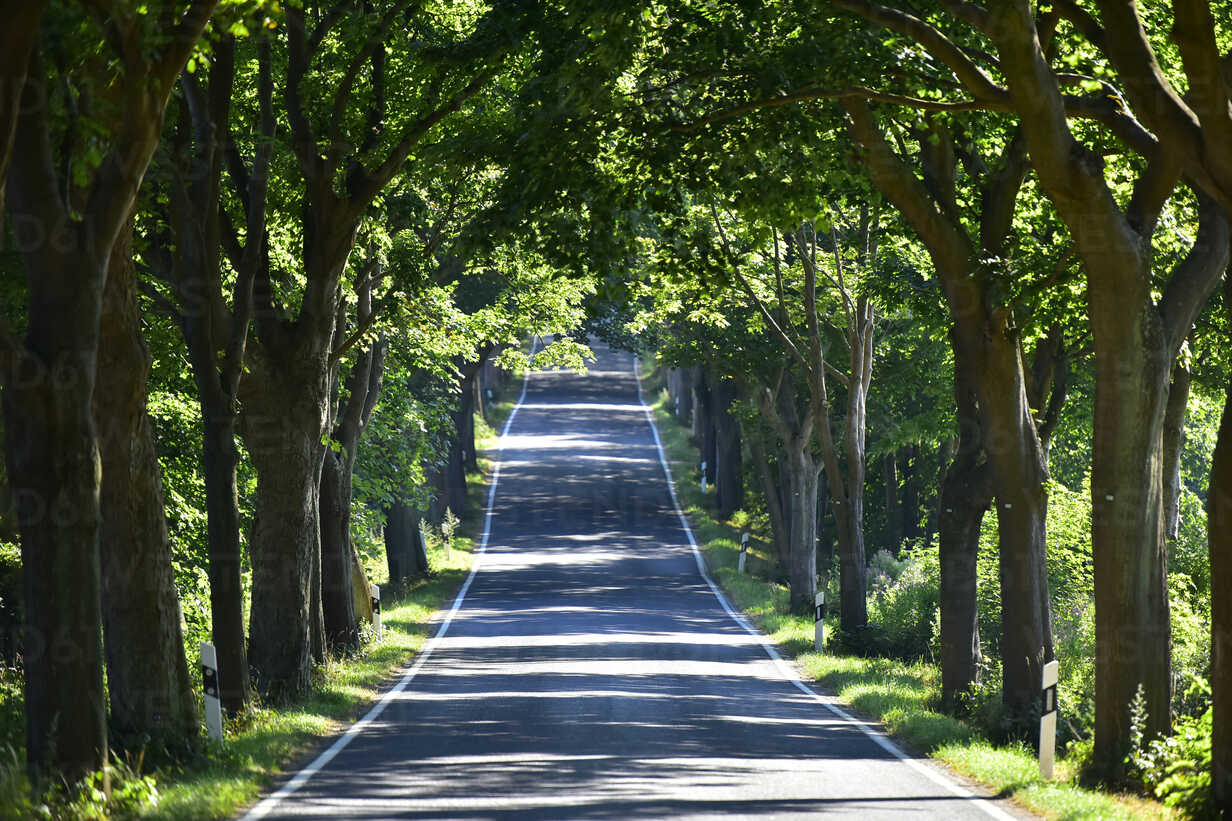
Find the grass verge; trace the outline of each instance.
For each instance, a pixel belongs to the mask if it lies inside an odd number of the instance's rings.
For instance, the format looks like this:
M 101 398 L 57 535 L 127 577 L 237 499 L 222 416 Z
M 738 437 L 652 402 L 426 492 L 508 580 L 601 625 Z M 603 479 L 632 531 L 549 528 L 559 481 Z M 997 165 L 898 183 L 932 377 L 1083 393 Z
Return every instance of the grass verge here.
M 880 722 L 887 732 L 911 751 L 937 760 L 1001 796 L 1009 797 L 1028 809 L 1050 819 L 1110 819 L 1177 818 L 1175 813 L 1162 805 L 1134 796 L 1097 792 L 1075 784 L 1076 768 L 1063 759 L 1058 762 L 1055 780 L 1043 781 L 1034 752 L 1022 746 L 995 747 L 969 724 L 933 709 L 940 699 L 940 670 L 935 666 L 920 662 L 821 654 L 814 651 L 812 620 L 787 613 L 788 589 L 782 584 L 761 529 L 742 510 L 726 522 L 714 519 L 709 502 L 713 489 L 704 494 L 700 487 L 699 457 L 688 432 L 669 410 L 661 370 L 642 373 L 643 391 L 652 408 L 680 501 L 713 575 L 732 601 L 808 676 L 865 715 Z M 740 532 L 751 532 L 747 574 L 737 572 Z

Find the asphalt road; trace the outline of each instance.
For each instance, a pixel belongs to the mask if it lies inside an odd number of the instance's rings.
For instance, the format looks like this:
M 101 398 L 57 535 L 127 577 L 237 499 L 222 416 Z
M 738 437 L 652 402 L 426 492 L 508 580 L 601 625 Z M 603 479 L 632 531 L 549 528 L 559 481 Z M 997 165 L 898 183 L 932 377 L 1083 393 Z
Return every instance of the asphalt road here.
M 858 817 L 1006 818 L 1004 802 L 978 800 L 931 764 L 909 760 L 795 679 L 795 673 L 729 613 L 703 576 L 671 494 L 647 413 L 640 399 L 631 356 L 599 348 L 600 357 L 586 376 L 557 372 L 532 374 L 505 437 L 488 523 L 491 534 L 469 585 L 425 653 L 378 706 L 311 765 L 251 811 L 249 818 L 467 819 L 794 818 L 828 814 Z

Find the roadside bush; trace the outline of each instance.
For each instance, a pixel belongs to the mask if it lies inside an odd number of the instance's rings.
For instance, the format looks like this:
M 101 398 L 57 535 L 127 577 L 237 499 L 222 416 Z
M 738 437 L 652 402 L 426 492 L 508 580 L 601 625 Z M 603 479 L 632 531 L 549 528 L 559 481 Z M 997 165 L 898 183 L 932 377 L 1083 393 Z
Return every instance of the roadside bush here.
M 1054 654 L 1059 663 L 1058 700 L 1058 734 L 1062 743 L 1090 737 L 1094 720 L 1095 686 L 1095 635 L 1093 599 L 1089 596 L 1074 595 L 1063 599 L 1053 598 L 1052 619 L 1054 635 Z
M 939 609 L 939 555 L 936 548 L 916 544 L 903 550 L 899 560 L 887 551 L 880 551 L 872 557 L 869 569 L 869 628 L 851 639 L 860 642 L 863 654 L 888 656 L 905 660 L 934 659 Z
M 1131 738 L 1134 745 L 1127 759 L 1131 776 L 1147 791 L 1168 806 L 1181 810 L 1190 818 L 1201 819 L 1217 817 L 1212 801 L 1211 780 L 1211 743 L 1213 728 L 1212 709 L 1208 707 L 1201 716 L 1187 716 L 1176 722 L 1173 736 L 1146 740 L 1143 732 L 1146 716 L 1140 691 L 1132 708 Z M 1192 686 L 1210 700 L 1209 684 L 1204 680 L 1196 680 Z M 1191 694 L 1190 698 L 1201 699 L 1201 695 Z

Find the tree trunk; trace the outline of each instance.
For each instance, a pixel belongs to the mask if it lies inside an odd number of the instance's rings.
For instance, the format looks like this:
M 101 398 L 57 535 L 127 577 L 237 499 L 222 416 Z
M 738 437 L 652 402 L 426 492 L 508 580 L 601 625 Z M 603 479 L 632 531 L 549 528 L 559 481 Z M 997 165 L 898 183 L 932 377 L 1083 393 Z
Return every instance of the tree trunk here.
M 788 572 L 790 591 L 790 608 L 793 613 L 811 613 L 815 603 L 817 575 L 816 564 L 816 512 L 819 468 L 807 452 L 807 443 L 794 442 L 788 451 L 788 494 L 785 503 L 785 518 L 789 521 L 790 537 Z
M 1096 683 L 1095 756 L 1116 778 L 1129 743 L 1130 705 L 1141 685 L 1147 707 L 1147 737 L 1166 735 L 1171 724 L 1171 640 L 1162 513 L 1162 429 L 1172 357 L 1162 350 L 1156 329 L 1139 328 L 1135 319 L 1129 329 L 1102 329 L 1096 333 L 1096 389 L 1092 484 L 1096 630 Z M 1108 335 L 1121 338 L 1115 343 Z
M 1179 359 L 1173 367 L 1172 382 L 1169 391 L 1164 420 L 1163 437 L 1163 508 L 1165 540 L 1171 542 L 1179 538 L 1181 486 L 1181 459 L 1185 438 L 1185 421 L 1191 381 L 1191 373 L 1188 365 Z
M 980 526 L 993 498 L 992 472 L 985 459 L 984 434 L 978 398 L 971 380 L 971 365 L 953 332 L 950 340 L 955 354 L 955 397 L 959 434 L 956 453 L 943 479 L 938 505 L 940 576 L 942 703 L 951 712 L 960 706 L 961 698 L 979 683 L 982 657 L 978 627 L 978 562 Z
M 54 312 L 66 328 L 57 350 L 41 362 L 31 357 L 22 379 L 5 385 L 4 396 L 8 472 L 20 527 L 25 608 L 24 657 L 27 754 L 32 771 L 58 773 L 71 780 L 101 767 L 108 760 L 102 666 L 99 547 L 99 458 L 90 408 L 94 374 L 94 346 L 89 319 L 81 319 L 81 333 L 68 330 L 83 312 Z
M 676 417 L 681 424 L 691 425 L 693 418 L 693 386 L 694 368 L 679 368 L 678 373 L 678 389 L 676 409 Z
M 136 269 L 132 256 L 133 223 L 131 217 L 113 247 L 103 299 L 93 409 L 99 440 L 102 472 L 100 550 L 102 577 L 102 601 L 111 725 L 123 740 L 139 746 L 151 741 L 160 746 L 178 746 L 197 735 L 198 719 L 184 651 L 180 604 L 176 590 L 164 510 L 162 482 L 151 423 L 146 410 L 146 386 L 151 360 L 140 331 Z
M 99 453 L 91 406 L 94 385 L 101 297 L 108 259 L 90 252 L 74 224 L 46 227 L 81 244 L 60 252 L 53 243 L 44 253 L 24 255 L 31 288 L 26 346 L 3 389 L 7 469 L 20 531 L 25 611 L 23 650 L 27 759 L 32 775 L 54 774 L 72 781 L 107 764 L 108 752 L 104 695 L 99 539 L 101 518 Z M 17 163 L 11 171 L 8 190 L 14 213 L 24 213 L 22 193 L 14 183 Z M 55 288 L 55 283 L 71 283 L 71 287 Z
M 457 428 L 463 472 L 479 473 L 475 442 L 475 426 L 474 422 L 476 374 L 481 363 L 469 367 L 460 385 L 459 406 L 455 416 Z M 459 509 L 455 508 L 455 513 L 460 513 Z
M 902 531 L 904 539 L 920 535 L 920 494 L 922 453 L 919 444 L 911 444 L 904 452 L 906 457 L 901 465 L 902 473 L 902 493 L 901 497 Z
M 237 481 L 238 449 L 235 442 L 235 416 L 232 406 L 216 408 L 201 394 L 204 429 L 203 468 L 206 495 L 212 637 L 217 656 L 220 698 L 224 710 L 234 716 L 247 705 L 250 684 L 243 614 L 242 555 Z
M 386 525 L 384 533 L 384 539 L 391 583 L 397 584 L 413 578 L 429 571 L 425 548 L 419 528 L 419 512 L 402 502 L 396 502 L 386 510 Z
M 1211 577 L 1212 668 L 1211 675 L 1213 703 L 1212 762 L 1213 766 L 1212 783 L 1217 811 L 1232 813 L 1232 384 L 1230 382 L 1213 459 L 1208 494 L 1208 535 Z M 1232 279 L 1228 279 L 1225 300 L 1232 314 Z
M 452 511 L 454 515 L 460 518 L 465 507 L 467 489 L 464 462 L 462 454 L 463 447 L 457 435 L 450 437 L 448 455 L 443 474 L 444 488 L 444 500 L 448 509 Z
M 351 492 L 349 467 L 343 454 L 333 451 L 325 453 L 320 490 L 322 605 L 325 639 L 330 648 L 348 649 L 358 646 L 359 632 L 353 583 L 351 545 L 349 533 Z
M 840 618 L 842 630 L 851 632 L 863 629 L 868 624 L 865 570 L 865 549 L 862 525 L 863 513 L 863 502 L 860 494 L 854 494 L 849 503 L 844 503 L 836 510 L 837 534 L 840 570 Z
M 60 341 L 41 362 L 32 358 L 24 379 L 7 384 L 4 391 L 7 464 L 20 529 L 25 605 L 24 657 L 27 756 L 32 772 L 59 774 L 71 781 L 104 766 L 108 757 L 104 696 L 99 539 L 100 519 L 99 456 L 91 414 L 95 348 L 90 318 L 74 319 L 90 311 L 52 310 L 65 329 Z
M 257 475 L 256 514 L 250 550 L 252 567 L 252 595 L 249 655 L 254 684 L 271 700 L 289 699 L 304 692 L 309 688 L 314 649 L 319 651 L 323 633 L 320 616 L 320 565 L 319 492 L 328 397 L 328 367 L 323 358 L 293 367 L 283 355 L 272 358 L 262 345 L 252 347 L 251 372 L 243 382 L 244 401 L 241 428 Z
M 715 384 L 715 459 L 716 512 L 720 519 L 727 519 L 744 506 L 742 443 L 739 423 L 732 411 L 732 406 L 737 397 L 735 385 L 729 381 L 717 380 Z
M 776 475 L 777 471 L 770 465 L 763 437 L 755 433 L 745 438 L 749 443 L 750 453 L 761 481 L 764 499 L 770 522 L 774 549 L 780 568 L 786 569 L 790 562 L 790 527 L 785 517 L 783 501 L 783 491 Z
M 338 411 L 333 438 L 336 448 L 325 453 L 320 493 L 321 510 L 322 606 L 326 641 L 332 646 L 343 648 L 357 646 L 359 638 L 359 616 L 371 621 L 370 587 L 351 537 L 351 508 L 353 496 L 353 473 L 359 442 L 379 398 L 383 378 L 385 342 L 378 342 L 370 349 L 359 353 L 348 377 L 346 402 Z M 371 286 L 364 284 L 359 293 L 357 316 L 359 323 L 371 318 Z M 466 394 L 473 397 L 473 389 Z
M 668 402 L 671 408 L 671 412 L 676 418 L 680 419 L 680 371 L 679 367 L 669 367 L 667 377 L 664 381 L 667 385 L 668 389 Z
M 709 386 L 705 372 L 700 366 L 695 366 L 691 369 L 692 411 L 692 422 L 691 433 L 703 460 L 707 459 L 707 438 L 710 432 L 712 424 L 710 413 L 711 407 Z
M 237 480 L 236 399 L 252 312 L 252 285 L 256 268 L 262 263 L 268 169 L 274 126 L 269 43 L 258 41 L 258 103 L 261 134 L 267 138 L 264 148 L 257 148 L 246 185 L 241 177 L 232 183 L 244 193 L 246 245 L 240 255 L 232 287 L 230 308 L 226 308 L 220 260 L 223 244 L 219 204 L 223 157 L 230 134 L 230 107 L 234 81 L 235 42 L 231 36 L 214 41 L 207 88 L 201 88 L 202 74 L 183 76 L 184 117 L 179 124 L 184 151 L 172 152 L 174 161 L 165 172 L 172 181 L 168 206 L 174 251 L 149 249 L 148 258 L 160 259 L 161 277 L 172 285 L 179 307 L 179 324 L 197 391 L 203 425 L 202 463 L 205 483 L 212 637 L 217 657 L 219 694 L 224 711 L 236 716 L 249 701 L 249 674 L 243 613 L 242 556 Z
M 1022 462 L 1021 484 L 998 481 L 1002 477 L 993 455 L 994 481 L 998 511 L 999 560 L 1002 608 L 1003 703 L 1025 720 L 1038 698 L 1043 665 L 1052 658 L 1051 618 L 1047 591 L 1046 550 L 1047 472 L 1042 463 Z M 1034 439 L 1034 429 L 1022 433 Z
M 883 479 L 885 487 L 886 533 L 887 544 L 892 553 L 897 557 L 900 551 L 903 538 L 903 521 L 902 508 L 899 498 L 899 485 L 896 453 L 892 451 L 885 454 L 883 458 Z

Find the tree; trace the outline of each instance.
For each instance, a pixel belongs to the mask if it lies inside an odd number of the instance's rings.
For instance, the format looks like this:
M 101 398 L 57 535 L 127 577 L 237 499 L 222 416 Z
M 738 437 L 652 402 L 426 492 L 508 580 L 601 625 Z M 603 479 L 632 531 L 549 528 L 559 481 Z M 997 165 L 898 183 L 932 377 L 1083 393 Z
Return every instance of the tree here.
M 1124 111 L 1111 87 L 1052 67 L 1058 13 L 1070 19 L 1092 44 L 1105 44 L 1112 54 L 1125 45 L 1136 54 L 1132 69 L 1124 59 L 1118 69 L 1129 89 L 1149 75 L 1152 94 L 1130 93 L 1135 110 L 1144 110 L 1144 98 L 1178 100 L 1157 66 L 1133 7 L 1105 10 L 1128 43 L 1108 37 L 1077 7 L 1066 3 L 1036 19 L 1026 2 L 1003 3 L 988 9 L 972 4 L 948 6 L 950 16 L 995 44 L 998 70 L 1009 82 L 1004 87 L 938 28 L 911 14 L 864 2 L 843 2 L 847 8 L 920 44 L 949 71 L 970 99 L 923 101 L 927 107 L 1010 110 L 1019 118 L 1032 164 L 1043 189 L 1068 227 L 1086 269 L 1088 303 L 1094 338 L 1097 389 L 1093 480 L 1098 692 L 1095 759 L 1108 775 L 1119 775 L 1129 739 L 1129 706 L 1139 686 L 1144 689 L 1151 733 L 1168 732 L 1170 698 L 1168 600 L 1162 532 L 1162 430 L 1171 365 L 1200 307 L 1222 271 L 1227 251 L 1227 227 L 1209 189 L 1198 199 L 1199 233 L 1184 260 L 1164 262 L 1173 274 L 1160 283 L 1151 244 L 1161 210 L 1178 183 L 1184 164 L 1194 165 L 1190 143 L 1165 148 L 1165 139 L 1180 120 L 1146 117 L 1150 133 Z M 1077 139 L 1067 118 L 1071 116 L 1093 119 L 1147 159 L 1126 209 L 1120 205 L 1101 158 Z M 1076 82 L 1100 92 L 1067 96 L 1060 89 Z M 1194 167 L 1194 179 L 1207 179 L 1207 173 Z M 1153 288 L 1162 291 L 1162 300 L 1153 299 Z
M 202 461 L 206 498 L 212 636 L 219 664 L 219 692 L 224 710 L 233 715 L 243 709 L 249 699 L 249 676 L 244 623 L 241 532 L 236 472 L 240 457 L 236 443 L 237 400 L 252 313 L 252 290 L 257 270 L 267 262 L 267 198 L 274 125 L 270 45 L 264 34 L 256 41 L 256 77 L 245 78 L 256 85 L 256 112 L 244 112 L 255 119 L 256 128 L 248 148 L 251 164 L 244 159 L 246 135 L 232 123 L 232 99 L 236 92 L 236 41 L 230 34 L 215 42 L 209 72 L 185 72 L 181 77 L 177 130 L 167 167 L 156 166 L 160 188 L 169 203 L 167 226 L 155 226 L 143 256 L 152 279 L 164 287 L 147 282 L 147 292 L 175 321 L 187 350 L 202 418 Z M 225 199 L 222 172 L 226 167 L 234 194 Z M 224 256 L 235 276 L 229 288 L 225 280 Z M 228 202 L 239 214 L 232 218 Z
M 1232 731 L 1232 628 L 1232 603 L 1227 592 L 1232 581 L 1232 382 L 1229 382 L 1216 448 L 1213 456 L 1208 496 L 1208 516 L 1207 529 L 1210 553 L 1212 625 L 1211 675 L 1213 699 L 1212 760 L 1212 785 L 1216 808 L 1225 812 L 1232 808 L 1232 743 L 1228 740 Z M 1232 322 L 1232 276 L 1227 276 L 1224 285 L 1224 302 L 1229 321 Z
M 215 0 L 195 0 L 182 12 L 173 4 L 107 3 L 97 18 L 96 39 L 121 69 L 120 77 L 107 59 L 87 59 L 76 63 L 75 87 L 93 96 L 93 110 L 106 112 L 94 122 L 103 151 L 76 165 L 84 150 L 79 140 L 55 141 L 69 156 L 55 158 L 51 129 L 59 124 L 48 92 L 54 77 L 36 46 L 24 84 L 8 181 L 9 209 L 27 271 L 28 321 L 24 342 L 5 334 L 3 368 L 8 470 L 18 502 L 26 596 L 26 669 L 27 757 L 33 771 L 55 769 L 71 779 L 102 766 L 108 757 L 103 696 L 98 540 L 100 519 L 98 445 L 92 410 L 102 300 L 112 248 L 133 208 L 144 173 L 157 144 L 168 94 L 213 13 Z M 45 24 L 58 26 L 61 37 L 78 27 L 70 11 Z M 81 174 L 64 180 L 63 168 L 80 168 Z
M 1015 135 L 1004 142 L 998 165 L 975 178 L 980 206 L 969 228 L 958 205 L 954 140 L 947 127 L 934 119 L 927 137 L 920 138 L 922 182 L 888 144 L 867 104 L 857 96 L 844 100 L 855 138 L 867 152 L 865 163 L 874 182 L 901 210 L 928 248 L 951 310 L 960 418 L 960 452 L 952 469 L 963 466 L 966 477 L 950 471 L 942 525 L 944 586 L 956 596 L 945 600 L 941 609 L 966 614 L 974 602 L 974 540 L 986 505 L 979 504 L 980 461 L 961 448 L 973 446 L 974 431 L 961 428 L 976 421 L 964 413 L 972 396 L 979 411 L 978 439 L 987 457 L 998 508 L 1004 635 L 1003 700 L 1017 711 L 1025 711 L 1036 698 L 1042 667 L 1052 656 L 1046 560 L 1047 444 L 1064 400 L 1064 383 L 1052 391 L 1052 366 L 1043 364 L 1038 385 L 1024 364 L 1020 331 L 1014 319 L 1013 306 L 999 298 L 1015 203 L 1026 172 L 1025 144 Z M 965 614 L 952 623 L 964 625 L 951 644 L 947 656 L 962 669 L 971 670 Z M 972 494 L 970 506 L 954 498 L 960 485 Z M 967 673 L 947 676 L 955 686 L 968 686 Z M 970 164 L 977 168 L 987 167 L 977 154 Z
M 1140 685 L 1145 693 L 1150 731 L 1161 734 L 1169 729 L 1171 687 L 1166 569 L 1162 521 L 1162 431 L 1171 366 L 1197 314 L 1227 264 L 1229 232 L 1222 210 L 1205 194 L 1198 197 L 1199 232 L 1189 254 L 1174 267 L 1158 301 L 1154 297 L 1153 259 L 1148 251 L 1159 213 L 1179 177 L 1175 157 L 1166 150 L 1150 150 L 1146 170 L 1139 176 L 1128 211 L 1118 205 L 1101 168 L 1079 144 L 1068 127 L 1058 79 L 1040 52 L 1033 17 L 1025 6 L 1016 3 L 994 10 L 988 20 L 990 36 L 997 46 L 1040 182 L 1070 229 L 1086 268 L 1088 301 L 1096 355 L 1096 397 L 1093 478 L 1097 651 L 1096 757 L 1110 773 L 1118 773 L 1129 738 L 1129 705 Z
M 102 301 L 93 406 L 102 475 L 100 494 L 100 546 L 103 621 L 111 728 L 130 749 L 150 745 L 170 751 L 183 748 L 198 734 L 198 715 L 184 650 L 180 602 L 176 588 L 164 506 L 163 484 L 146 399 L 151 357 L 142 335 L 138 298 L 138 274 L 132 251 L 135 218 L 129 216 L 112 249 Z
M 813 471 L 812 480 L 791 491 L 801 490 L 800 503 L 792 506 L 791 532 L 801 532 L 808 541 L 792 541 L 793 607 L 811 608 L 816 576 L 816 473 L 824 465 L 838 530 L 840 558 L 840 614 L 843 630 L 854 633 L 867 625 L 864 534 L 864 488 L 867 396 L 872 376 L 874 337 L 874 308 L 867 294 L 856 294 L 849 288 L 846 268 L 836 230 L 830 236 L 834 270 L 825 272 L 837 295 L 841 322 L 833 322 L 849 353 L 846 370 L 837 368 L 827 356 L 822 331 L 829 318 L 818 310 L 818 275 L 824 263 L 818 263 L 818 234 L 813 226 L 806 226 L 793 233 L 790 240 L 803 269 L 803 329 L 793 330 L 782 284 L 777 238 L 774 250 L 778 321 L 739 270 L 734 273 L 767 325 L 805 377 L 808 395 L 807 414 L 795 425 L 779 409 L 772 390 L 762 391 L 757 398 L 764 417 L 771 422 L 788 448 L 789 473 Z M 868 270 L 876 263 L 878 216 L 864 208 L 854 229 L 861 267 Z M 846 391 L 843 442 L 846 471 L 842 465 L 832 428 L 830 378 L 839 382 Z M 798 601 L 797 582 L 808 569 L 814 578 L 805 601 Z M 822 462 L 814 469 L 811 454 L 815 434 Z
M 510 32 L 496 31 L 496 9 L 479 21 L 462 21 L 470 36 L 455 40 L 448 30 L 434 30 L 429 15 L 418 16 L 416 27 L 437 46 L 418 67 L 411 60 L 385 60 L 387 44 L 405 10 L 403 3 L 388 3 L 380 13 L 354 20 L 344 17 L 345 6 L 336 6 L 311 27 L 303 9 L 287 8 L 284 46 L 287 71 L 284 92 L 292 146 L 302 184 L 302 291 L 274 279 L 272 270 L 259 270 L 254 290 L 256 335 L 249 345 L 247 360 L 252 376 L 241 381 L 241 430 L 258 474 L 257 517 L 251 544 L 253 586 L 249 652 L 255 682 L 268 695 L 279 699 L 301 693 L 309 685 L 314 626 L 319 626 L 320 567 L 319 486 L 336 354 L 340 287 L 355 238 L 369 206 L 407 162 L 422 139 L 482 88 L 498 66 Z M 387 109 L 386 84 L 420 92 L 415 102 Z M 364 45 L 338 66 L 328 60 L 340 38 L 360 40 Z M 312 96 L 327 76 L 333 97 L 323 106 Z

